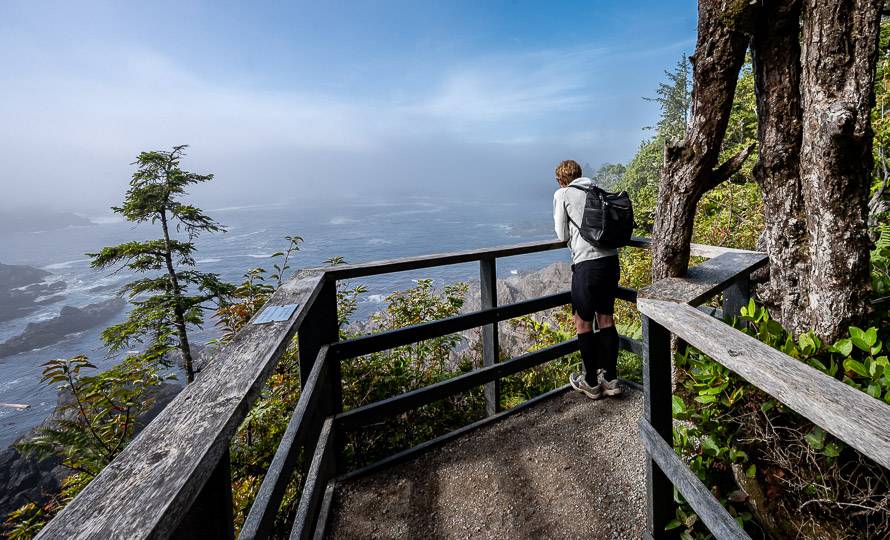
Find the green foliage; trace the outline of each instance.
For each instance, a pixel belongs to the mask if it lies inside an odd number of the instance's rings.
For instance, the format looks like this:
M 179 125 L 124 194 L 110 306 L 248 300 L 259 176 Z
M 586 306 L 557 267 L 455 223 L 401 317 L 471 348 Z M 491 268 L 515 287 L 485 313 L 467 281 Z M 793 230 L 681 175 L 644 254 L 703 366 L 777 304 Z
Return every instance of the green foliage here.
M 620 186 L 624 175 L 626 171 L 625 165 L 618 163 L 605 163 L 592 174 L 591 178 L 596 185 L 606 190 L 613 191 Z
M 189 185 L 210 181 L 213 175 L 202 175 L 182 170 L 179 165 L 186 146 L 175 146 L 172 151 L 141 152 L 135 163 L 137 167 L 122 205 L 112 209 L 130 222 L 160 224 L 162 239 L 129 242 L 104 248 L 97 253 L 88 254 L 92 259 L 92 267 L 98 269 L 114 267 L 118 270 L 125 268 L 139 274 L 150 274 L 125 285 L 120 293 L 128 296 L 133 306 L 125 322 L 107 328 L 101 335 L 112 353 L 127 350 L 137 346 L 144 346 L 143 357 L 161 363 L 168 363 L 168 353 L 178 348 L 181 354 L 189 383 L 195 379 L 187 333 L 188 328 L 202 325 L 208 302 L 223 305 L 234 291 L 234 286 L 221 281 L 216 274 L 199 272 L 196 268 L 194 239 L 204 233 L 223 232 L 224 228 L 196 207 L 181 201 Z M 173 231 L 185 235 L 185 240 L 173 238 Z
M 738 489 L 729 470 L 734 466 L 775 493 L 782 492 L 782 500 L 797 507 L 819 504 L 821 512 L 830 512 L 871 499 L 889 488 L 887 477 L 874 475 L 873 468 L 859 466 L 862 459 L 854 450 L 746 382 L 699 351 L 689 347 L 675 358 L 684 390 L 674 395 L 673 414 L 681 422 L 675 424 L 674 446 L 702 481 L 718 495 L 732 514 L 748 520 L 743 498 L 734 497 Z M 883 354 L 887 337 L 876 327 L 865 329 L 849 327 L 849 336 L 832 343 L 824 343 L 810 331 L 795 338 L 770 317 L 768 311 L 751 300 L 736 322 L 742 331 L 802 362 L 874 397 L 890 403 L 890 374 L 887 356 Z M 860 513 L 850 524 L 870 531 L 879 530 L 889 513 L 878 504 L 872 512 Z M 838 512 L 837 517 L 850 517 Z
M 37 429 L 36 435 L 15 445 L 21 453 L 42 459 L 57 456 L 71 473 L 63 482 L 61 493 L 53 497 L 45 504 L 28 503 L 10 514 L 6 519 L 7 533 L 10 538 L 31 538 L 69 501 L 75 497 L 126 445 L 134 436 L 137 418 L 154 404 L 156 391 L 163 381 L 155 363 L 139 357 L 130 357 L 107 371 L 89 374 L 97 368 L 84 356 L 76 356 L 69 359 L 52 360 L 44 364 L 42 381 L 58 390 L 63 397 L 56 414 Z
M 439 382 L 472 368 L 468 359 L 451 356 L 460 340 L 458 335 L 448 335 L 348 360 L 342 362 L 344 408 L 350 409 Z M 483 410 L 481 392 L 477 391 L 463 396 L 455 396 L 404 414 L 379 427 L 352 434 L 348 439 L 347 456 L 357 463 L 371 462 L 397 449 L 405 448 L 466 424 L 471 419 L 480 417 Z M 371 332 L 385 331 L 458 315 L 468 288 L 465 284 L 446 285 L 441 293 L 432 288 L 432 280 L 418 280 L 415 287 L 388 295 L 386 310 L 374 315 L 369 322 Z
M 624 176 L 619 184 L 618 189 L 627 191 L 633 201 L 635 220 L 639 232 L 644 235 L 651 234 L 653 228 L 655 207 L 657 202 L 658 184 L 660 178 L 663 161 L 664 139 L 660 136 L 656 136 L 641 143 L 640 148 L 628 164 Z
M 690 63 L 685 55 L 681 55 L 675 66 L 674 70 L 664 72 L 667 78 L 666 82 L 660 83 L 656 91 L 657 98 L 643 98 L 660 104 L 661 116 L 655 128 L 660 137 L 669 144 L 675 144 L 684 138 L 691 106 L 691 94 Z

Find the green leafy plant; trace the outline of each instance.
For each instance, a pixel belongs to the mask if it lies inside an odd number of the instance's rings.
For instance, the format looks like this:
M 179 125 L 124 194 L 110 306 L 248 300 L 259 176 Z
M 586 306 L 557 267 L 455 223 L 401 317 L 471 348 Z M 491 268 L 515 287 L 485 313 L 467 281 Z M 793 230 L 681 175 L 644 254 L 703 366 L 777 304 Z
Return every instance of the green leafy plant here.
M 787 514 L 804 512 L 830 522 L 844 517 L 850 528 L 870 538 L 890 533 L 887 525 L 890 481 L 885 473 L 851 448 L 744 381 L 696 349 L 688 347 L 675 358 L 683 388 L 674 396 L 673 413 L 677 421 L 674 434 L 675 447 L 702 481 L 709 486 L 733 514 L 747 521 L 751 514 L 746 504 L 748 496 L 741 487 L 756 485 L 755 492 L 764 491 L 769 499 L 756 502 Z M 837 378 L 877 399 L 888 400 L 887 356 L 881 354 L 884 349 L 881 331 L 875 327 L 864 329 L 850 326 L 848 336 L 830 344 L 824 343 L 810 331 L 794 338 L 772 319 L 766 309 L 750 301 L 735 322 L 742 331 L 829 376 Z M 700 536 L 705 534 L 696 526 L 690 526 L 685 533 Z M 846 508 L 869 508 L 846 515 Z M 687 517 L 692 510 L 681 505 L 682 514 Z M 677 522 L 685 523 L 678 512 Z
M 72 473 L 64 479 L 61 492 L 43 504 L 29 503 L 12 512 L 6 519 L 7 533 L 10 538 L 31 538 L 66 504 L 78 494 L 122 450 L 135 434 L 138 418 L 154 404 L 157 388 L 164 382 L 156 363 L 141 357 L 132 356 L 105 372 L 96 372 L 96 367 L 84 356 L 76 356 L 69 359 L 52 360 L 44 364 L 42 381 L 58 390 L 63 397 L 55 415 L 38 428 L 35 435 L 16 445 L 21 453 L 43 459 L 59 456 L 62 465 Z

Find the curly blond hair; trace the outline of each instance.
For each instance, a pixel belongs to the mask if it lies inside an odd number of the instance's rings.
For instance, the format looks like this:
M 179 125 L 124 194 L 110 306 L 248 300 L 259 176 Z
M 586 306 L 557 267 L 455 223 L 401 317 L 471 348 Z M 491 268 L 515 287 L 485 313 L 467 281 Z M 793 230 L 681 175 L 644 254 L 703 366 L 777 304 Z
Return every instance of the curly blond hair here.
M 556 177 L 559 183 L 564 186 L 567 185 L 574 180 L 582 176 L 582 170 L 580 165 L 574 160 L 564 160 L 555 168 Z

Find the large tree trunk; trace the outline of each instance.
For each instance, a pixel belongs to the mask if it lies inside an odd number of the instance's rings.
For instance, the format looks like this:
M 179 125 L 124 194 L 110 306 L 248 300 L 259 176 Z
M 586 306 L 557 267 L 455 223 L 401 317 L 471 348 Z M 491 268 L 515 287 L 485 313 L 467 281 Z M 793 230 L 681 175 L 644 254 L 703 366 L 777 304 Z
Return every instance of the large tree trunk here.
M 754 169 L 754 176 L 763 193 L 764 230 L 759 247 L 770 256 L 770 280 L 766 287 L 758 291 L 759 299 L 770 308 L 771 314 L 789 328 L 799 328 L 806 324 L 807 314 L 802 308 L 807 296 L 808 239 L 800 176 L 800 148 L 802 136 L 802 116 L 800 96 L 800 20 L 801 0 L 782 0 L 766 3 L 759 14 L 752 42 L 752 50 L 758 118 L 759 160 Z
M 696 206 L 704 193 L 730 176 L 740 165 L 747 153 L 732 160 L 715 171 L 732 104 L 739 71 L 743 63 L 749 39 L 745 30 L 754 8 L 748 0 L 699 0 L 696 53 L 692 58 L 693 74 L 692 108 L 685 138 L 679 145 L 665 147 L 665 161 L 659 187 L 653 235 L 653 280 L 686 274 Z
M 870 113 L 874 100 L 873 86 L 879 30 L 879 17 L 882 0 L 804 0 L 803 46 L 801 88 L 803 120 L 800 171 L 809 240 L 808 250 L 810 257 L 806 305 L 807 314 L 796 323 L 809 326 L 825 339 L 835 339 L 849 323 L 861 320 L 866 313 L 869 288 L 869 240 L 867 232 L 868 195 L 873 162 Z

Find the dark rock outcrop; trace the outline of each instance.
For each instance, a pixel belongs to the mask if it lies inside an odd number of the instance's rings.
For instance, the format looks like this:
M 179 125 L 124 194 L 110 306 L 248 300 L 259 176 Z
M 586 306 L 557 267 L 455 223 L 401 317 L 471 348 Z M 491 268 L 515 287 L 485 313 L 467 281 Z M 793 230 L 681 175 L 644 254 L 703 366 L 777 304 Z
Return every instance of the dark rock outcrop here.
M 499 305 L 505 305 L 557 293 L 568 291 L 571 285 L 571 268 L 568 262 L 557 262 L 537 271 L 497 280 L 497 300 Z M 502 355 L 513 357 L 527 352 L 533 342 L 525 331 L 509 321 L 502 321 L 499 325 L 499 347 Z M 480 310 L 480 299 L 479 284 L 477 280 L 470 285 L 465 303 L 461 310 L 462 314 Z M 476 347 L 481 335 L 479 328 L 462 333 L 464 340 L 464 347 L 471 349 Z M 532 315 L 533 319 L 540 321 L 551 320 L 552 309 Z
M 0 345 L 0 357 L 8 356 L 25 351 L 47 346 L 59 341 L 67 335 L 92 328 L 110 319 L 124 308 L 127 302 L 119 297 L 79 308 L 64 306 L 58 316 L 45 321 L 29 323 L 21 334 L 10 339 Z
M 26 316 L 37 310 L 40 306 L 49 304 L 59 301 L 62 297 L 54 294 L 66 289 L 66 285 L 63 281 L 45 282 L 45 278 L 52 274 L 48 271 L 24 265 L 8 265 L 0 263 L 0 322 L 12 320 Z

